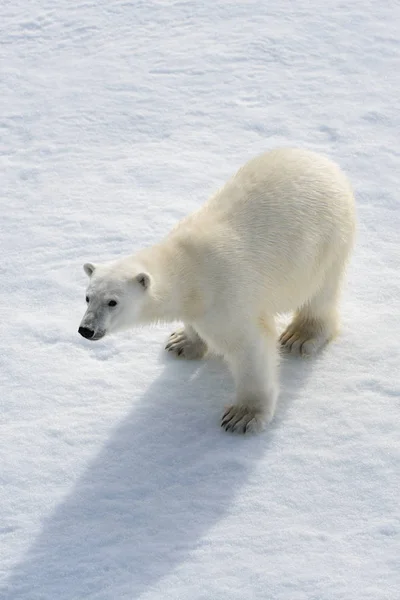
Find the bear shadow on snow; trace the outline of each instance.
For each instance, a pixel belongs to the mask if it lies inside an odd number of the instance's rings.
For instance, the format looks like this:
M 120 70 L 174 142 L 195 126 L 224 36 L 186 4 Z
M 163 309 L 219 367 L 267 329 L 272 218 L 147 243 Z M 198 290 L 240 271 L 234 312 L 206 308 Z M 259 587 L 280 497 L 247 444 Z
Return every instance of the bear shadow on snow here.
M 95 597 L 99 598 L 120 597 L 123 593 L 135 599 L 187 559 L 210 529 L 216 525 L 228 511 L 234 497 L 265 453 L 278 428 L 285 428 L 285 411 L 312 370 L 312 361 L 288 358 L 281 362 L 281 393 L 275 419 L 263 434 L 256 436 L 243 436 L 224 432 L 218 425 L 225 399 L 229 402 L 234 390 L 230 374 L 220 360 L 186 362 L 163 357 L 164 369 L 114 431 L 66 498 L 45 521 L 38 537 L 11 575 L 6 585 L 6 596 L 9 600 L 49 598 L 66 599 Z

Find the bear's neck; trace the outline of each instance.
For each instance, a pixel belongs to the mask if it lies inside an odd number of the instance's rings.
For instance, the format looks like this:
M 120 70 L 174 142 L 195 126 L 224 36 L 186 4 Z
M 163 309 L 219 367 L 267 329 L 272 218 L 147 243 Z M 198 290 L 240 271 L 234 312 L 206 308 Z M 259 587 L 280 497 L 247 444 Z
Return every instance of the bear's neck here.
M 197 273 L 185 244 L 178 238 L 171 236 L 164 241 L 145 250 L 140 253 L 140 260 L 151 275 L 152 282 L 148 292 L 149 296 L 142 313 L 142 324 L 161 322 L 183 321 L 189 323 L 197 319 L 204 310 L 204 303 Z

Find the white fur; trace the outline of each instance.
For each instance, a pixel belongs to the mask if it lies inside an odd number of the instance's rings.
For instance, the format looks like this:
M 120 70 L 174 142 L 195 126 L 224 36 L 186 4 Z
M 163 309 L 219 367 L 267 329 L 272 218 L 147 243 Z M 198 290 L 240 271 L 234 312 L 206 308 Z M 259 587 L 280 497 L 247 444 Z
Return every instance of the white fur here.
M 338 327 L 338 299 L 345 266 L 353 244 L 355 221 L 353 194 L 348 180 L 334 163 L 312 152 L 296 149 L 279 149 L 264 154 L 248 162 L 199 210 L 179 223 L 163 241 L 132 256 L 99 266 L 86 265 L 87 274 L 92 273 L 88 289 L 89 307 L 81 326 L 88 326 L 100 335 L 145 322 L 183 320 L 185 328 L 171 336 L 167 348 L 181 356 L 194 359 L 203 356 L 208 349 L 224 356 L 236 381 L 236 400 L 224 413 L 222 424 L 226 429 L 238 431 L 258 431 L 273 417 L 278 393 L 278 365 L 277 336 L 274 318 L 278 312 L 295 311 L 293 321 L 279 339 L 287 351 L 311 354 L 336 334 Z M 120 303 L 112 310 L 105 307 L 111 295 Z M 146 276 L 147 285 L 143 285 L 142 274 Z

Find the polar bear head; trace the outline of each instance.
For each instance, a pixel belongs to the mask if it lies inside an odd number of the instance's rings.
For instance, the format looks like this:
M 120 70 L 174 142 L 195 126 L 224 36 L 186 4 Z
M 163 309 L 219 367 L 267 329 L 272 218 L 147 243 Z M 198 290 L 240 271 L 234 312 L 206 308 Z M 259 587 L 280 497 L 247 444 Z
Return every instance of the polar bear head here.
M 98 265 L 87 263 L 83 267 L 90 280 L 86 292 L 87 309 L 80 324 L 78 331 L 82 336 L 92 341 L 99 340 L 107 334 L 128 328 L 141 321 L 141 315 L 151 283 L 150 275 L 135 262 L 127 260 L 120 260 Z

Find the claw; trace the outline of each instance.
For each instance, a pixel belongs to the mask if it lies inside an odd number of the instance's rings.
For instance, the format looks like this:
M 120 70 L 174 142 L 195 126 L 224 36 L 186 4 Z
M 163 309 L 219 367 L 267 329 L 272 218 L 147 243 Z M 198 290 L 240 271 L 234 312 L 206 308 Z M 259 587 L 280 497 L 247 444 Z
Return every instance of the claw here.
M 223 427 L 227 425 L 231 422 L 234 417 L 234 415 L 229 416 L 230 410 L 230 409 L 223 415 L 221 425 Z
M 224 413 L 221 420 L 221 426 L 225 431 L 243 434 L 248 434 L 260 431 L 264 428 L 264 421 L 261 415 L 254 411 L 245 407 L 231 406 Z

